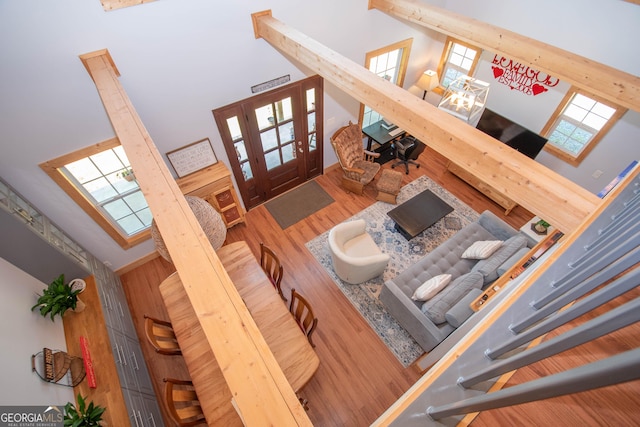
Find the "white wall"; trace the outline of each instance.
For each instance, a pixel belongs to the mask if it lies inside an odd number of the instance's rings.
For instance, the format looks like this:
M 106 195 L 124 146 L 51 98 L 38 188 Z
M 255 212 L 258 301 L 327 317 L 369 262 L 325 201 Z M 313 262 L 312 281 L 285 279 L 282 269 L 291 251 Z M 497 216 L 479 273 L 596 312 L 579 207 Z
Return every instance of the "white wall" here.
M 162 0 L 104 13 L 99 0 L 67 0 L 31 2 L 0 0 L 0 138 L 0 176 L 92 253 L 117 269 L 153 251 L 151 240 L 125 252 L 38 168 L 39 163 L 115 136 L 92 81 L 77 56 L 107 47 L 120 71 L 122 83 L 161 154 L 208 136 L 220 161 L 228 162 L 211 110 L 251 96 L 250 86 L 290 73 L 292 82 L 307 76 L 307 70 L 253 35 L 251 13 L 271 8 L 273 16 L 361 65 L 367 52 L 413 36 L 414 41 L 404 87 L 418 96 L 423 94 L 412 85 L 426 68 L 435 68 L 440 58 L 443 36 L 368 8 L 368 0 L 326 0 L 322 2 L 306 0 L 239 0 L 223 4 L 207 0 Z M 619 1 L 580 7 L 581 13 L 533 22 L 529 1 L 511 0 L 507 11 L 503 2 L 495 0 L 485 2 L 433 1 L 463 12 L 530 35 L 585 54 L 591 43 L 572 40 L 573 32 L 595 36 L 596 58 L 637 74 L 637 62 L 618 59 L 625 53 L 612 42 L 610 33 L 620 35 L 621 23 L 638 22 L 638 6 Z M 337 161 L 327 139 L 340 126 L 358 117 L 358 103 L 329 83 L 325 84 L 325 167 Z M 637 113 L 631 113 L 625 125 L 615 130 L 616 140 L 608 139 L 601 152 L 602 162 L 595 162 L 605 173 L 601 180 L 607 182 L 609 169 L 613 177 L 630 155 L 620 156 L 617 144 L 626 144 L 627 150 L 638 150 L 628 142 L 638 135 Z M 593 163 L 585 173 L 558 165 L 553 167 L 585 186 L 585 176 L 593 172 Z M 540 0 L 534 9 L 549 14 L 562 7 L 563 2 Z M 638 37 L 638 25 L 625 29 L 626 38 L 616 40 L 629 47 Z M 577 23 L 570 31 L 554 30 L 555 21 Z M 543 114 L 531 110 L 532 122 L 541 123 Z M 601 17 L 597 27 L 592 26 L 595 17 Z M 521 104 L 516 98 L 507 107 Z M 521 123 L 535 131 L 535 127 L 525 122 Z M 603 185 L 595 184 L 594 192 Z
M 41 351 L 45 347 L 55 350 L 66 350 L 64 332 L 61 320 L 57 317 L 55 322 L 41 316 L 37 310 L 33 312 L 29 309 L 36 303 L 37 295 L 47 286 L 0 257 L 0 290 L 3 296 L 0 300 L 0 337 L 3 343 L 0 349 L 0 377 L 5 387 L 0 388 L 0 404 L 5 405 L 63 405 L 70 401 L 75 402 L 72 388 L 43 382 L 31 369 L 31 356 Z

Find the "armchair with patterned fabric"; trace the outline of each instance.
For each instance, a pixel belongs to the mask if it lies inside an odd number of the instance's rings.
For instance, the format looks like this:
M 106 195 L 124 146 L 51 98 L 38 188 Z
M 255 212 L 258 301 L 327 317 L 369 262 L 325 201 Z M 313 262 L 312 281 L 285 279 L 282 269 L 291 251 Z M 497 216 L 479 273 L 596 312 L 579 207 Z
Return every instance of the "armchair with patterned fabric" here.
M 342 185 L 346 190 L 359 194 L 363 194 L 364 187 L 371 182 L 379 171 L 381 166 L 372 160 L 381 154 L 365 150 L 363 144 L 363 133 L 358 123 L 354 124 L 350 121 L 349 124 L 338 129 L 330 139 L 332 145 L 336 153 L 341 167 L 343 171 Z

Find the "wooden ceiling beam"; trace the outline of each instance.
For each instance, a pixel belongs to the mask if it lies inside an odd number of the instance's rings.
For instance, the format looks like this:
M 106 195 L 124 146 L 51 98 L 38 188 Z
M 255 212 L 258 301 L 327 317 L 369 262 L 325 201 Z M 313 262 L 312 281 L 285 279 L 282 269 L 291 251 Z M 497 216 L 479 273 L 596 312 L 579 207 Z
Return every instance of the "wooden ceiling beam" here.
M 118 73 L 107 49 L 80 56 L 83 63 L 92 77 L 115 132 L 125 150 L 166 245 L 203 330 L 247 426 L 263 425 L 286 426 L 312 425 L 310 421 L 223 266 L 212 247 L 124 90 L 118 80 Z
M 369 9 L 376 9 L 388 14 L 439 32 L 526 65 L 584 89 L 625 108 L 640 112 L 640 77 L 633 75 L 573 53 L 490 24 L 485 23 L 435 6 L 420 3 L 410 0 L 369 0 Z
M 516 202 L 566 233 L 572 232 L 598 204 L 600 199 L 576 184 L 478 130 L 369 71 L 365 68 L 272 17 L 269 10 L 252 14 L 255 36 L 262 38 L 278 50 L 303 64 L 346 93 L 380 113 L 458 165 L 467 170 Z

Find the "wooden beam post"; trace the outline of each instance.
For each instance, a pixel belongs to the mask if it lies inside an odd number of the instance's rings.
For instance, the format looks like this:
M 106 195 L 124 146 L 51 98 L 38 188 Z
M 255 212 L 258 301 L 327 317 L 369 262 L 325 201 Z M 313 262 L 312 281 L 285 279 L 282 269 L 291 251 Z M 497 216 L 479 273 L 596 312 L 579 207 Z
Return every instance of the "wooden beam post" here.
M 632 75 L 565 50 L 529 38 L 502 28 L 454 13 L 438 7 L 409 0 L 369 0 L 369 9 L 374 8 L 391 15 L 456 38 L 526 65 L 584 89 L 613 103 L 640 112 L 640 77 Z
M 252 14 L 256 34 L 278 49 L 305 65 L 342 90 L 386 117 L 461 167 L 467 170 L 516 202 L 566 233 L 574 230 L 601 201 L 596 196 L 558 174 L 469 125 L 417 97 L 294 29 L 263 12 Z
M 136 173 L 136 177 L 152 212 L 207 339 L 247 426 L 268 425 L 288 426 L 311 425 L 310 421 L 247 309 L 181 192 L 117 78 L 117 73 L 108 52 L 104 51 L 80 56 L 93 79 L 114 129 Z

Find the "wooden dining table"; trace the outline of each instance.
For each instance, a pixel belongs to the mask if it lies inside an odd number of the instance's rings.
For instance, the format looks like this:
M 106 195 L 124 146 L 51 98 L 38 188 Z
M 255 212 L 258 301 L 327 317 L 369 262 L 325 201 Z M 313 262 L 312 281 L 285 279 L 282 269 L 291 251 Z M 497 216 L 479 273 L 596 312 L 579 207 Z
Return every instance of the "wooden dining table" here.
M 271 283 L 250 249 L 245 242 L 235 242 L 220 248 L 216 252 L 246 306 L 293 390 L 297 392 L 312 378 L 319 365 L 319 358 L 298 324 L 290 313 L 287 306 Z M 161 282 L 160 289 L 164 302 L 208 425 L 241 426 L 242 422 L 232 403 L 232 394 L 216 361 L 212 347 L 207 339 L 177 272 Z

